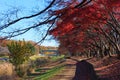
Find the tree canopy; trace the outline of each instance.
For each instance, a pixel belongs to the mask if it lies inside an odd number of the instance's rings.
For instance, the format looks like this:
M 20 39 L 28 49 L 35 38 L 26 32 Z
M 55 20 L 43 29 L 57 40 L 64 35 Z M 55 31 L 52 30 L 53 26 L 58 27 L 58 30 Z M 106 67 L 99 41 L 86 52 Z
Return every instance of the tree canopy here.
M 56 22 L 55 28 L 50 31 L 50 35 L 51 33 L 56 39 L 60 41 L 61 45 L 65 46 L 70 52 L 78 52 L 76 51 L 82 52 L 88 50 L 89 50 L 92 48 L 94 48 L 90 46 L 93 45 L 98 48 L 97 43 L 97 42 L 101 41 L 100 42 L 105 40 L 105 42 L 107 37 L 108 43 L 114 43 L 111 45 L 115 45 L 116 43 L 115 41 L 111 39 L 111 35 L 110 34 L 111 32 L 113 36 L 115 36 L 114 33 L 115 31 L 116 35 L 120 36 L 119 32 L 120 28 L 119 22 L 120 20 L 120 10 L 119 12 L 120 6 L 120 1 L 116 0 L 92 0 L 90 3 L 80 7 L 73 6 L 79 4 L 74 2 L 74 5 L 70 5 L 71 6 L 58 10 L 54 11 L 53 15 L 59 16 Z M 88 1 L 86 0 L 82 5 L 86 3 Z M 120 37 L 117 39 L 120 40 Z M 80 0 L 75 0 L 78 1 Z M 100 44 L 99 42 L 98 44 Z M 106 42 L 105 44 L 107 44 Z

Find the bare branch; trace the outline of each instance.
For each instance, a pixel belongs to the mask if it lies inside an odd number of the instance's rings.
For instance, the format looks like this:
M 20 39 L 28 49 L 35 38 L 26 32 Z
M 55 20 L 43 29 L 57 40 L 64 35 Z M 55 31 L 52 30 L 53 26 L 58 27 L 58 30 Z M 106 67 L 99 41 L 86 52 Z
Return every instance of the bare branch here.
M 84 6 L 91 2 L 93 0 L 82 0 L 82 2 L 75 6 L 75 8 L 79 8 Z
M 49 31 L 53 26 L 55 22 L 56 21 L 54 21 L 49 28 L 48 28 L 46 33 L 44 37 L 39 41 L 35 44 L 36 46 L 39 42 L 40 43 L 44 40 L 46 40 L 44 39 L 48 36 L 49 32 Z
M 35 14 L 28 16 L 22 17 L 18 19 L 12 21 L 7 24 L 4 25 L 0 27 L 0 30 L 2 30 L 8 27 L 13 24 L 14 24 L 19 21 L 25 19 L 27 19 L 35 17 L 43 13 L 47 10 L 53 5 L 56 0 L 52 0 L 52 2 L 43 10 Z
M 46 24 L 52 21 L 52 22 L 56 22 L 54 21 L 58 18 L 56 17 L 54 18 L 49 20 L 49 18 L 46 20 L 42 22 L 39 22 L 39 23 L 29 27 L 19 30 L 18 30 L 11 32 L 7 32 L 9 35 L 7 36 L 4 37 L 6 38 L 10 38 L 23 34 L 27 32 L 33 28 L 35 28 L 41 25 Z M 52 25 L 50 28 L 53 27 Z M 6 33 L 6 32 L 2 32 L 5 33 Z M 48 32 L 47 33 L 48 35 Z M 47 36 L 47 35 L 46 34 L 46 36 Z

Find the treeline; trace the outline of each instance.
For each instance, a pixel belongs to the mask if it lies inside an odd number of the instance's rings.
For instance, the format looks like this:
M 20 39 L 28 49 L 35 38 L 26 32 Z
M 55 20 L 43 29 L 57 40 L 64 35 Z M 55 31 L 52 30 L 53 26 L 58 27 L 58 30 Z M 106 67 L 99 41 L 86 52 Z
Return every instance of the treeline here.
M 15 40 L 0 40 L 0 48 L 2 48 L 0 52 L 0 55 L 6 55 L 9 54 L 9 52 L 7 46 L 8 44 L 11 44 L 12 42 L 20 42 Z M 49 49 L 57 49 L 57 47 L 51 47 L 51 46 L 40 46 L 39 44 L 38 45 L 35 45 L 37 43 L 33 41 L 25 41 L 26 43 L 30 43 L 33 46 L 35 47 L 35 54 L 39 54 L 40 53 L 40 50 L 49 50 Z M 22 39 L 21 42 L 25 42 Z M 48 52 L 45 52 L 45 54 L 48 54 Z M 3 49 L 4 49 L 4 50 Z M 3 51 L 2 51 L 3 50 Z

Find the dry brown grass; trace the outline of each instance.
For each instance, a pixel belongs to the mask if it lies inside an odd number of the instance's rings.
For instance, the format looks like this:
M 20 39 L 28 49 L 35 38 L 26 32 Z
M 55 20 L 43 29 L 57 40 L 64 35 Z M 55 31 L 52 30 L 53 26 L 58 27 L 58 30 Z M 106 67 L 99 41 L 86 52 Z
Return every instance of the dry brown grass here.
M 4 75 L 8 76 L 12 76 L 14 73 L 14 67 L 11 63 L 5 62 L 1 63 L 0 64 L 0 76 L 6 76 Z

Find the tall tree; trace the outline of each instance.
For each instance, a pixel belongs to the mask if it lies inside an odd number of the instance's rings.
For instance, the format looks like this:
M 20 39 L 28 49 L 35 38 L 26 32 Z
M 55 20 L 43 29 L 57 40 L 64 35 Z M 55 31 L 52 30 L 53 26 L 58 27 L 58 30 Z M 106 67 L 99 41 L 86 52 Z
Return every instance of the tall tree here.
M 118 32 L 119 25 L 120 11 L 119 13 L 120 1 L 116 0 L 93 0 L 91 3 L 85 6 L 81 7 L 77 7 L 72 5 L 66 8 L 59 10 L 54 11 L 54 14 L 52 15 L 60 15 L 56 22 L 56 27 L 50 31 L 50 35 L 51 34 L 65 46 L 69 49 L 69 47 L 73 48 L 69 50 L 71 50 L 75 52 L 77 51 L 76 48 L 79 48 L 80 50 L 89 49 L 88 45 L 91 40 L 87 35 L 89 30 L 90 33 L 89 36 L 92 35 L 93 35 L 94 37 L 94 42 L 93 39 L 91 44 L 95 44 L 96 47 L 99 47 L 101 54 L 102 49 L 105 45 L 106 44 L 102 42 L 106 39 L 111 43 L 115 45 L 118 51 L 116 52 L 119 54 L 120 54 L 118 49 L 111 37 L 110 32 L 114 37 L 114 33 L 111 33 L 111 31 L 113 31 L 119 35 L 119 30 Z M 114 28 L 112 28 L 107 25 L 109 21 L 110 21 L 111 24 L 114 25 Z M 114 21 L 111 14 L 112 13 L 114 17 Z M 116 38 L 118 40 L 120 41 L 119 37 L 118 39 Z M 97 40 L 97 44 L 95 41 Z M 95 37 L 94 35 L 98 35 L 96 36 Z M 99 40 L 100 43 L 98 43 Z M 101 45 L 105 44 L 104 45 L 104 46 Z M 111 21 L 112 18 L 112 23 Z M 85 40 L 87 39 L 88 41 Z M 120 46 L 119 44 L 118 46 Z M 83 48 L 85 49 L 82 49 Z

